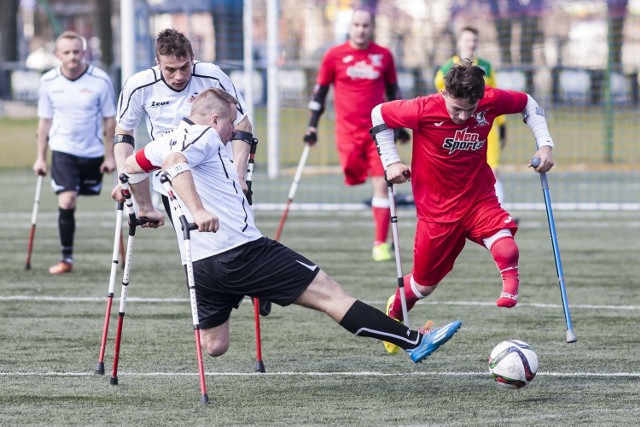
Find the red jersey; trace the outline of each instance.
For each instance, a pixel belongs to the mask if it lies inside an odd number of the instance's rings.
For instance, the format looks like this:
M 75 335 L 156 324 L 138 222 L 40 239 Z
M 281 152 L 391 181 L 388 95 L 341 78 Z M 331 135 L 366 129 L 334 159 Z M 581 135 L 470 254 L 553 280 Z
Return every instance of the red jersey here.
M 384 97 L 386 84 L 397 84 L 397 77 L 393 58 L 389 50 L 374 43 L 370 43 L 367 49 L 361 50 L 355 49 L 347 42 L 328 50 L 323 58 L 317 77 L 317 84 L 327 86 L 334 83 L 334 102 L 337 120 L 336 133 L 341 134 L 348 134 L 366 132 L 371 128 L 371 110 L 377 105 L 384 102 Z
M 419 219 L 434 222 L 454 222 L 460 220 L 474 204 L 487 197 L 495 197 L 495 177 L 486 160 L 486 140 L 495 118 L 500 115 L 519 113 L 523 111 L 527 102 L 527 93 L 502 90 L 486 86 L 484 96 L 479 102 L 476 112 L 463 125 L 456 125 L 451 119 L 446 109 L 444 96 L 440 93 L 408 100 L 394 101 L 383 104 L 381 109 L 383 121 L 391 128 L 402 127 L 414 129 L 411 172 L 412 187 Z

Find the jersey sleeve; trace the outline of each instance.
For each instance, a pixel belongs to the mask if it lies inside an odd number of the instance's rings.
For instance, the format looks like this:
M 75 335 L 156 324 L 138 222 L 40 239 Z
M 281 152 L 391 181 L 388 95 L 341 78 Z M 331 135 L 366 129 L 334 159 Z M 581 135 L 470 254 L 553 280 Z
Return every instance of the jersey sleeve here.
M 330 49 L 324 56 L 321 62 L 316 81 L 317 84 L 323 86 L 329 86 L 333 82 L 335 77 L 334 72 L 333 65 L 333 49 Z
M 125 131 L 134 131 L 138 126 L 145 114 L 144 105 L 144 87 L 154 82 L 152 78 L 148 83 L 144 83 L 147 78 L 155 72 L 151 69 L 148 69 L 132 76 L 127 80 L 121 92 L 118 104 L 116 120 L 118 125 Z
M 415 98 L 410 100 L 399 100 L 383 103 L 381 109 L 382 119 L 389 128 L 398 128 L 402 127 L 416 130 L 418 129 L 421 106 L 418 101 L 419 98 Z
M 527 103 L 527 94 L 523 92 L 497 89 L 493 88 L 494 96 L 494 103 L 497 115 L 521 113 L 525 108 Z
M 106 118 L 110 117 L 114 117 L 116 114 L 115 93 L 110 79 L 106 73 L 99 73 L 102 83 L 102 87 L 100 93 L 100 97 L 101 109 L 102 117 Z
M 49 97 L 47 87 L 48 89 L 49 80 L 48 75 L 44 75 L 41 79 L 39 89 L 39 93 L 37 109 L 37 114 L 39 118 L 48 119 L 53 118 L 53 109 L 51 101 Z
M 389 65 L 385 71 L 385 84 L 397 84 L 398 80 L 396 68 L 395 63 L 393 56 L 390 51 L 386 50 L 386 54 L 388 58 L 388 63 Z

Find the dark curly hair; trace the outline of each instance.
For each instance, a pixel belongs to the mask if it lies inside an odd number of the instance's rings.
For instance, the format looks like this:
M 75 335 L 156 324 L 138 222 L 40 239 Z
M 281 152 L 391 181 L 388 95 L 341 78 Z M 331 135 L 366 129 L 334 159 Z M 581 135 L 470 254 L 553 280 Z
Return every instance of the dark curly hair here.
M 485 72 L 480 67 L 473 65 L 470 59 L 465 58 L 449 70 L 445 77 L 445 90 L 451 97 L 456 98 L 465 99 L 472 104 L 478 102 L 484 95 L 485 82 L 484 79 Z
M 176 58 L 188 58 L 193 59 L 194 56 L 192 46 L 186 36 L 174 29 L 165 29 L 159 33 L 156 39 L 156 56 L 170 56 Z

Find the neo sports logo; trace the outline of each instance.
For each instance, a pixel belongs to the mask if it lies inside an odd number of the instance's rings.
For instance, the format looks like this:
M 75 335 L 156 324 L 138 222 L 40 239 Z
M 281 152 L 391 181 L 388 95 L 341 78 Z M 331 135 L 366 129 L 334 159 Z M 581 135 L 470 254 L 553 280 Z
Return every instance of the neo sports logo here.
M 480 150 L 484 146 L 485 142 L 484 140 L 480 140 L 479 135 L 480 134 L 468 132 L 468 128 L 456 131 L 453 138 L 446 138 L 443 144 L 443 148 L 449 151 L 449 155 L 458 150 L 467 151 L 475 151 Z

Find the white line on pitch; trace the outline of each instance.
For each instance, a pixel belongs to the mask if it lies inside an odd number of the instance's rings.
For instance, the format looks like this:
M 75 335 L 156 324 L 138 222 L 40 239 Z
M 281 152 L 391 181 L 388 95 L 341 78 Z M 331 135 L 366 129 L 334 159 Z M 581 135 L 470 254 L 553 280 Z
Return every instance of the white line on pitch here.
M 423 376 L 455 376 L 459 377 L 474 376 L 485 376 L 490 375 L 485 371 L 455 372 L 427 372 L 421 371 L 417 372 L 391 373 L 366 371 L 358 372 L 351 372 L 276 372 L 262 373 L 230 372 L 207 372 L 206 376 L 226 376 L 233 377 L 256 376 L 310 376 L 325 377 L 348 376 L 371 377 L 400 377 Z M 536 376 L 563 377 L 617 377 L 640 378 L 640 372 L 538 372 Z M 77 377 L 98 376 L 90 372 L 0 372 L 0 377 Z M 199 373 L 181 372 L 120 372 L 121 375 L 131 377 L 195 377 Z
M 36 301 L 75 302 L 104 302 L 107 297 L 65 297 L 43 296 L 13 295 L 8 296 L 0 296 L 0 302 L 5 301 Z M 439 305 L 462 306 L 495 306 L 495 302 L 465 301 L 433 301 L 421 302 L 416 303 L 419 305 Z M 570 304 L 570 308 L 585 309 L 624 310 L 640 310 L 640 306 L 632 305 L 603 305 L 581 304 Z M 183 303 L 188 302 L 188 298 L 158 298 L 128 297 L 126 302 L 153 303 Z M 556 309 L 563 306 L 559 304 L 529 303 L 519 303 L 517 307 L 527 307 Z M 384 305 L 387 301 L 377 301 L 364 301 L 368 304 L 373 305 Z M 119 300 L 119 298 L 114 298 L 114 300 Z

